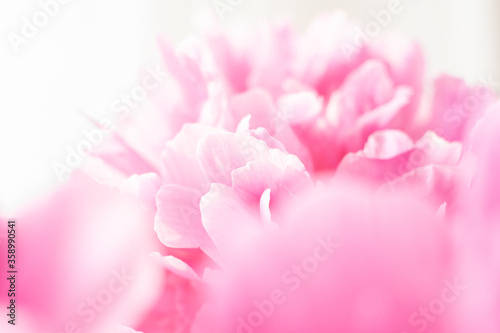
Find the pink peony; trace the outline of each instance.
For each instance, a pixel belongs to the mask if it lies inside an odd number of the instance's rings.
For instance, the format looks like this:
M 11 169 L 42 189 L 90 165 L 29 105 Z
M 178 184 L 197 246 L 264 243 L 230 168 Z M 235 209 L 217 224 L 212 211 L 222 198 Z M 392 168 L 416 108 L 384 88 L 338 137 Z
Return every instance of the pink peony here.
M 481 321 L 484 332 L 498 332 L 499 323 L 494 314 L 498 309 L 498 248 L 494 241 L 498 233 L 497 172 L 498 160 L 494 145 L 500 125 L 495 95 L 487 85 L 468 87 L 463 80 L 446 76 L 436 79 L 433 92 L 423 86 L 424 58 L 419 44 L 392 35 L 375 40 L 349 60 L 338 46 L 353 26 L 341 12 L 319 16 L 303 36 L 297 36 L 287 24 L 272 24 L 243 35 L 227 34 L 209 22 L 204 25 L 204 37 L 189 39 L 176 49 L 160 39 L 160 50 L 170 75 L 164 93 L 153 97 L 158 108 L 143 115 L 133 115 L 84 168 L 93 178 L 133 195 L 145 215 L 146 230 L 154 230 L 162 245 L 147 260 L 165 271 L 153 299 L 130 325 L 141 332 L 376 332 L 469 332 Z M 121 332 L 134 331 L 120 325 Z M 479 305 L 487 311 L 473 310 Z

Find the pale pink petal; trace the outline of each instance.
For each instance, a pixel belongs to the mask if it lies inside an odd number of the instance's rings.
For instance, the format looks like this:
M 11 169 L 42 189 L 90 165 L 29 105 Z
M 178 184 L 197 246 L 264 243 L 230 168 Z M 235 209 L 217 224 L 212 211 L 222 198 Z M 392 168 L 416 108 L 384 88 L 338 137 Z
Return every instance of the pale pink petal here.
M 242 166 L 251 161 L 269 155 L 269 149 L 264 142 L 251 136 L 242 135 L 231 133 L 207 134 L 199 143 L 197 151 L 197 156 L 200 164 L 207 178 L 210 182 L 214 182 L 231 185 L 231 171 Z
M 484 118 L 479 121 L 471 134 L 471 149 L 477 159 L 477 167 L 474 171 L 474 176 L 472 187 L 470 192 L 464 192 L 465 200 L 464 204 L 474 211 L 474 215 L 479 215 L 480 222 L 487 218 L 494 220 L 500 216 L 500 177 L 498 173 L 500 169 L 500 156 L 498 152 L 498 145 L 500 138 L 500 103 L 496 103 L 493 107 L 488 110 Z
M 348 76 L 340 89 L 340 94 L 339 106 L 341 118 L 340 124 L 350 124 L 354 122 L 356 118 L 374 109 L 379 106 L 387 103 L 393 98 L 395 87 L 384 65 L 378 61 L 372 60 L 368 60 Z
M 211 32 L 207 37 L 207 41 L 209 45 L 214 62 L 221 74 L 224 81 L 232 92 L 243 92 L 248 88 L 247 83 L 248 77 L 250 73 L 250 62 L 247 56 L 241 48 L 235 47 L 233 41 L 221 31 Z
M 323 103 L 322 98 L 312 91 L 305 91 L 302 92 L 284 95 L 278 100 L 278 106 L 279 110 L 277 115 L 278 119 L 283 124 L 277 123 L 276 127 L 277 127 L 276 131 L 280 131 L 280 126 L 299 124 L 302 122 L 312 119 L 319 115 L 322 109 L 322 105 Z
M 119 325 L 117 328 L 116 333 L 144 333 L 135 330 L 131 328 Z
M 483 85 L 478 85 L 474 87 L 469 87 L 464 80 L 449 76 L 443 75 L 435 80 L 435 91 L 433 103 L 431 111 L 431 118 L 428 125 L 428 129 L 435 131 L 441 136 L 450 141 L 462 141 L 466 134 L 479 118 L 481 118 L 485 111 L 496 99 L 491 87 L 487 87 Z
M 458 142 L 450 142 L 439 136 L 433 132 L 426 132 L 422 138 L 421 138 L 415 143 L 415 147 L 425 152 L 428 157 L 428 162 L 439 165 L 453 165 L 458 163 L 461 157 L 462 153 L 462 144 Z
M 427 196 L 450 202 L 456 196 L 451 194 L 462 185 L 463 176 L 459 166 L 462 150 L 462 144 L 455 142 L 448 142 L 432 132 L 428 132 L 414 145 L 409 137 L 397 131 L 382 131 L 374 134 L 369 138 L 364 150 L 357 153 L 351 153 L 345 156 L 338 168 L 336 178 L 348 177 L 366 181 L 376 186 L 381 186 L 392 191 L 399 190 L 413 191 L 421 197 Z
M 260 218 L 257 214 L 259 211 L 259 198 L 256 200 L 247 194 L 237 192 L 236 190 L 221 184 L 213 184 L 209 192 L 200 200 L 200 207 L 203 225 L 208 234 L 220 251 L 225 254 L 234 246 L 237 238 L 245 234 L 251 234 L 261 226 Z
M 167 246 L 177 248 L 196 248 L 201 246 L 210 244 L 210 240 L 207 235 L 201 223 L 201 219 L 199 205 L 201 194 L 199 191 L 178 185 L 168 184 L 170 185 L 163 185 L 158 192 L 156 197 L 158 210 L 155 217 L 154 228 L 161 242 Z
M 171 183 L 182 185 L 192 188 L 202 188 L 206 183 L 206 178 L 196 158 L 196 153 L 199 141 L 207 134 L 217 132 L 217 129 L 199 124 L 185 124 L 181 130 L 172 140 L 168 141 L 163 152 L 162 157 L 164 162 L 165 174 L 165 181 Z
M 187 108 L 189 111 L 188 119 L 195 121 L 199 115 L 199 108 L 203 102 L 207 99 L 207 88 L 201 70 L 195 61 L 188 56 L 180 54 L 177 54 L 171 45 L 163 39 L 159 39 L 158 41 L 164 62 L 168 70 L 178 82 L 182 90 L 184 103 L 183 107 Z
M 233 187 L 251 194 L 259 198 L 266 189 L 270 189 L 274 200 L 280 200 L 284 196 L 288 196 L 292 193 L 305 189 L 310 183 L 309 175 L 303 169 L 295 167 L 291 164 L 279 165 L 263 161 L 253 161 L 241 168 L 235 169 L 232 173 L 232 181 Z M 294 160 L 292 157 L 292 164 Z
M 272 222 L 272 218 L 270 208 L 271 195 L 271 191 L 268 187 L 268 189 L 264 190 L 260 199 L 259 206 L 260 214 L 261 218 L 265 225 L 266 224 L 271 224 Z
M 392 181 L 388 182 L 381 187 L 381 191 L 389 191 L 393 193 L 401 191 L 411 193 L 417 197 L 429 200 L 435 204 L 436 209 L 444 203 L 452 203 L 461 185 L 460 173 L 453 168 L 445 166 L 428 165 L 423 167 L 417 168 L 402 176 Z
M 201 279 L 192 268 L 184 262 L 176 257 L 172 256 L 167 256 L 163 257 L 160 253 L 155 252 L 150 255 L 155 260 L 161 265 L 170 271 L 178 275 L 179 276 L 189 280 L 194 280 L 196 281 Z
M 235 95 L 228 101 L 228 107 L 237 122 L 238 122 L 246 116 L 251 114 L 250 123 L 250 129 L 254 129 L 260 127 L 269 128 L 274 111 L 274 105 L 271 97 L 267 91 L 260 89 L 255 89 L 239 94 Z
M 369 137 L 365 145 L 361 155 L 368 158 L 389 159 L 408 151 L 414 148 L 414 144 L 410 137 L 404 132 L 397 130 L 385 130 L 376 132 Z
M 140 149 L 127 141 L 120 133 L 113 133 L 111 139 L 105 141 L 103 145 L 99 146 L 97 151 L 93 153 L 93 155 L 100 158 L 106 163 L 127 176 L 152 172 L 160 174 L 160 168 L 157 162 L 142 154 Z
M 417 127 L 415 125 L 422 94 L 425 64 L 424 53 L 420 44 L 400 35 L 394 34 L 387 34 L 373 40 L 368 47 L 368 57 L 372 57 L 384 63 L 387 67 L 390 76 L 395 85 L 411 87 L 412 91 L 411 100 L 396 117 L 391 125 L 399 129 L 405 129 L 413 138 Z
M 259 32 L 258 37 L 258 41 L 259 45 L 250 51 L 253 51 L 251 59 L 252 70 L 248 78 L 248 83 L 249 87 L 258 87 L 266 89 L 272 96 L 276 96 L 282 93 L 284 80 L 290 75 L 294 53 L 293 49 L 295 40 L 292 28 L 287 22 L 282 22 L 278 23 L 265 25 Z
M 414 149 L 403 153 L 392 158 L 385 159 L 373 158 L 369 158 L 357 153 L 350 153 L 345 156 L 340 163 L 336 172 L 336 177 L 341 178 L 345 177 L 356 178 L 359 180 L 365 180 L 380 186 L 385 183 L 399 178 L 419 165 L 414 165 L 408 161 L 412 161 L 414 160 L 410 157 L 422 154 L 422 152 Z
M 143 206 L 151 210 L 156 211 L 156 195 L 161 185 L 161 179 L 157 174 L 153 173 L 149 173 L 147 174 L 137 175 L 133 175 L 124 181 L 122 183 L 120 187 L 121 192 L 131 194 L 137 197 Z
M 274 137 L 270 135 L 268 131 L 264 128 L 257 128 L 257 129 L 249 131 L 250 135 L 260 140 L 265 142 L 269 148 L 273 148 L 278 149 L 286 153 L 287 151 L 283 144 L 278 140 Z
M 353 37 L 353 29 L 355 25 L 349 21 L 345 12 L 341 11 L 337 11 L 321 15 L 311 22 L 305 35 L 299 41 L 297 47 L 297 58 L 294 64 L 294 71 L 295 75 L 302 82 L 316 90 L 318 94 L 328 99 L 333 91 L 339 87 L 349 72 L 355 68 L 362 61 L 363 55 L 364 45 L 357 45 Z M 346 47 L 354 52 L 346 52 Z
M 345 140 L 348 151 L 355 151 L 363 146 L 370 134 L 374 132 L 388 127 L 389 125 L 402 110 L 404 106 L 408 104 L 411 94 L 411 90 L 404 87 L 400 87 L 395 90 L 394 98 L 389 102 L 379 106 L 372 110 L 371 112 L 363 114 L 356 122 L 354 129 L 348 130 L 347 134 L 343 139 Z

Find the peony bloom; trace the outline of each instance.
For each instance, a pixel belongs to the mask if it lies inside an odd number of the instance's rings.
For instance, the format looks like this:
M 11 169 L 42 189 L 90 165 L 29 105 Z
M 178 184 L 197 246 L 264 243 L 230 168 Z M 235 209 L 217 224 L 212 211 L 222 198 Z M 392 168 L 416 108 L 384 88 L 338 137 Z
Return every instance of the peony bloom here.
M 226 34 L 209 22 L 205 24 L 203 37 L 189 39 L 176 48 L 160 39 L 160 51 L 170 75 L 164 93 L 154 97 L 157 109 L 140 116 L 133 114 L 85 168 L 93 177 L 132 195 L 145 214 L 144 228 L 155 232 L 162 245 L 153 247 L 146 261 L 164 272 L 152 300 L 141 311 L 141 317 L 123 323 L 145 333 L 168 332 L 355 332 L 468 332 L 480 321 L 486 333 L 498 331 L 498 321 L 493 315 L 498 308 L 498 248 L 495 244 L 498 216 L 495 144 L 499 127 L 496 97 L 487 85 L 470 87 L 462 80 L 442 75 L 435 81 L 433 91 L 424 88 L 424 58 L 419 45 L 398 36 L 384 36 L 363 47 L 352 57 L 347 57 L 339 46 L 353 27 L 344 14 L 337 12 L 318 17 L 303 35 L 296 35 L 287 24 L 275 23 L 242 35 Z M 118 326 L 118 332 L 133 332 L 132 328 Z M 479 304 L 489 311 L 473 310 Z

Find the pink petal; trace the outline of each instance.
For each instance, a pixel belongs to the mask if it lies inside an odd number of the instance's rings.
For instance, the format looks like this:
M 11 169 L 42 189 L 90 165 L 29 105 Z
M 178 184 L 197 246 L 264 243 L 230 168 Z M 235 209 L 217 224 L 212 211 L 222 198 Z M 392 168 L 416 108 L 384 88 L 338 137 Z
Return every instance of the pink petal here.
M 360 154 L 368 158 L 389 159 L 413 149 L 414 144 L 410 137 L 404 132 L 397 130 L 383 130 L 373 133 L 368 139 L 363 150 Z
M 354 122 L 356 118 L 375 108 L 388 102 L 393 98 L 394 92 L 394 85 L 386 70 L 385 66 L 380 62 L 373 60 L 368 60 L 348 76 L 340 89 L 340 95 L 339 106 L 341 118 L 340 123 L 346 125 Z
M 116 332 L 117 333 L 144 333 L 132 329 L 128 327 L 122 326 L 118 326 Z
M 486 218 L 494 220 L 500 216 L 500 178 L 498 174 L 500 167 L 500 158 L 498 152 L 498 143 L 500 139 L 500 103 L 496 103 L 493 107 L 488 110 L 484 118 L 479 121 L 471 134 L 471 149 L 477 158 L 477 167 L 474 171 L 475 178 L 472 187 L 472 191 L 464 193 L 466 205 L 475 212 L 474 215 L 480 215 L 478 222 L 482 221 Z
M 191 120 L 196 120 L 199 114 L 199 108 L 202 102 L 206 100 L 207 96 L 207 90 L 205 82 L 200 69 L 195 61 L 186 55 L 178 55 L 170 44 L 162 39 L 158 40 L 163 59 L 168 70 L 177 80 L 181 87 L 183 95 L 183 99 L 190 113 Z
M 402 112 L 397 115 L 392 124 L 394 128 L 405 129 L 413 138 L 417 127 L 414 125 L 419 110 L 420 100 L 422 95 L 425 64 L 424 52 L 419 44 L 403 36 L 392 34 L 387 34 L 373 40 L 368 47 L 368 56 L 383 62 L 387 67 L 390 77 L 396 86 L 407 86 L 412 88 L 412 95 L 409 104 L 404 107 Z
M 231 184 L 231 174 L 232 170 L 243 166 L 250 161 L 261 158 L 269 155 L 269 149 L 264 142 L 253 137 L 231 133 L 219 133 L 217 134 L 208 134 L 201 140 L 197 150 L 197 156 L 201 166 L 207 178 L 210 182 L 214 182 L 229 185 Z
M 172 140 L 168 141 L 163 152 L 162 157 L 164 162 L 165 174 L 165 179 L 167 182 L 186 186 L 192 188 L 202 188 L 206 183 L 206 178 L 196 158 L 196 153 L 199 142 L 204 136 L 210 133 L 218 132 L 219 130 L 199 124 L 185 124 L 181 130 Z
M 181 260 L 176 257 L 172 256 L 167 256 L 163 257 L 160 253 L 155 252 L 151 254 L 151 257 L 164 267 L 171 271 L 179 276 L 189 280 L 196 280 L 194 281 L 200 280 L 199 276 L 196 273 L 191 267 Z
M 209 192 L 200 200 L 200 207 L 203 225 L 206 231 L 219 250 L 224 254 L 230 251 L 239 235 L 251 234 L 259 228 L 260 220 L 255 213 L 259 211 L 259 202 L 250 197 L 231 188 L 221 184 L 213 184 Z
M 400 87 L 395 90 L 394 98 L 389 102 L 383 105 L 378 106 L 370 112 L 362 115 L 356 122 L 354 129 L 348 131 L 347 136 L 343 139 L 346 141 L 347 149 L 350 151 L 355 151 L 361 147 L 366 141 L 370 134 L 376 131 L 388 127 L 389 125 L 402 110 L 404 106 L 408 104 L 411 94 L 411 90 L 404 87 Z
M 157 204 L 158 210 L 155 217 L 154 228 L 161 242 L 167 246 L 177 248 L 196 248 L 211 243 L 201 223 L 199 204 L 201 196 L 200 192 L 196 190 L 178 185 L 169 184 L 161 187 L 157 194 Z
M 487 98 L 488 89 L 484 86 L 469 87 L 462 79 L 460 79 L 444 75 L 435 80 L 435 93 L 432 108 L 431 118 L 428 127 L 450 141 L 461 141 L 477 120 L 482 117 L 485 111 L 496 99 L 492 91 L 489 91 L 489 98 Z M 484 98 L 479 97 L 484 96 Z
M 240 94 L 234 95 L 229 101 L 228 107 L 237 122 L 238 122 L 246 116 L 251 114 L 250 123 L 250 129 L 254 129 L 260 127 L 269 128 L 274 109 L 273 102 L 268 92 L 261 89 L 253 89 Z
M 161 185 L 161 179 L 157 174 L 153 173 L 147 173 L 149 174 L 134 175 L 125 180 L 121 185 L 120 188 L 123 193 L 128 193 L 136 196 L 143 205 L 145 207 L 153 211 L 156 211 L 156 195 Z

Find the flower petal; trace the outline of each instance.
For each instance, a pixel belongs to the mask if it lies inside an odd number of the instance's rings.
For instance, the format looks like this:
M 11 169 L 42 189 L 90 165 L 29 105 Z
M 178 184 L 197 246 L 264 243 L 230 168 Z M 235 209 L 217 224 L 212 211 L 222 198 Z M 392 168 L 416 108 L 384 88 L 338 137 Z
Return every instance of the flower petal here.
M 161 187 L 157 194 L 157 205 L 158 209 L 154 223 L 154 228 L 161 242 L 167 246 L 175 248 L 195 248 L 211 243 L 202 225 L 201 220 L 199 206 L 199 202 L 201 195 L 199 191 L 178 185 L 169 184 Z

